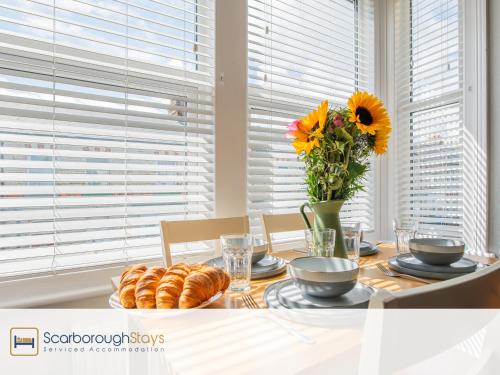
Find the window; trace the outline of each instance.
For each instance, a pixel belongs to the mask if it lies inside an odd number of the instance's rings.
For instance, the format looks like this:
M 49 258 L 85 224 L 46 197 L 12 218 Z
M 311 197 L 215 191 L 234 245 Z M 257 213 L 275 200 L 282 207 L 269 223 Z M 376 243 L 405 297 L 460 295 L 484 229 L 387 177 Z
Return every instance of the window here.
M 210 0 L 158 0 L 104 1 L 88 0 L 3 0 L 1 5 L 0 44 L 0 275 L 24 274 L 159 257 L 161 252 L 158 222 L 163 219 L 193 219 L 211 216 L 213 211 L 214 152 L 213 147 L 214 122 L 213 105 L 214 71 L 214 2 Z
M 466 19 L 463 0 L 414 0 L 398 2 L 396 8 L 397 27 L 396 38 L 396 56 L 397 114 L 398 215 L 418 221 L 420 233 L 424 235 L 463 239 L 470 248 L 481 251 L 485 248 L 484 236 L 486 225 L 481 217 L 487 211 L 481 212 L 486 200 L 484 179 L 485 158 L 477 156 L 484 152 L 479 145 L 476 134 L 481 130 L 469 131 L 480 126 L 480 115 L 472 115 L 473 124 L 467 124 L 464 119 L 471 115 L 473 106 L 465 105 L 467 98 L 465 91 L 465 51 L 469 48 L 476 62 L 481 55 L 480 44 L 476 41 L 467 45 L 464 40 Z M 479 79 L 470 77 L 468 85 L 470 93 L 477 100 L 480 84 Z
M 248 24 L 248 208 L 253 232 L 260 232 L 260 213 L 275 213 L 298 212 L 298 207 L 307 200 L 303 163 L 296 156 L 289 140 L 285 136 L 289 122 L 306 114 L 323 100 L 328 99 L 331 106 L 344 105 L 354 90 L 374 90 L 373 1 L 354 0 L 314 1 L 249 0 Z M 345 205 L 342 214 L 344 218 L 354 218 L 361 221 L 365 230 L 373 230 L 374 214 L 374 175 L 372 170 L 366 182 L 366 190 Z
M 400 18 L 399 45 L 398 102 L 399 190 L 399 214 L 419 221 L 419 231 L 424 234 L 457 238 L 461 238 L 463 227 L 463 157 L 462 146 L 463 142 L 462 121 L 463 116 L 462 81 L 461 14 L 459 1 L 449 1 L 409 1 L 409 7 L 404 2 L 400 2 Z

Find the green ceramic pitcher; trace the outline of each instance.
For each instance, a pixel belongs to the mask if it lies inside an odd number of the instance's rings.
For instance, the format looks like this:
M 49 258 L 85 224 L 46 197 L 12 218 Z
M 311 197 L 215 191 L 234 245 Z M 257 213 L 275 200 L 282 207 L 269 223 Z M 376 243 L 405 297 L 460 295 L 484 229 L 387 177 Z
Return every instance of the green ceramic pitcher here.
M 313 229 L 315 232 L 327 229 L 335 229 L 336 233 L 335 238 L 335 244 L 334 257 L 347 258 L 347 254 L 345 248 L 341 225 L 339 213 L 345 200 L 333 200 L 331 201 L 324 201 L 312 204 L 306 202 L 300 207 L 300 211 L 303 217 L 304 222 L 309 229 Z M 314 222 L 312 227 L 304 211 L 307 206 L 314 214 Z

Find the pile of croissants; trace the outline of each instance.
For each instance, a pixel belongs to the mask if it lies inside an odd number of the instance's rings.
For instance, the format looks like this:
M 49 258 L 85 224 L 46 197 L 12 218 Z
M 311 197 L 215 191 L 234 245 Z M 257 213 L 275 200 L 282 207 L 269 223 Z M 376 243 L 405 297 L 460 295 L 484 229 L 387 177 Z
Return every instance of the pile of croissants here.
M 121 305 L 125 308 L 155 309 L 153 308 L 166 309 L 179 308 L 184 309 L 195 308 L 207 301 L 219 292 L 224 292 L 230 284 L 229 275 L 221 269 L 202 264 L 192 264 L 178 263 L 166 269 L 162 267 L 155 266 L 148 268 L 144 264 L 135 265 L 125 270 L 121 276 L 118 294 Z

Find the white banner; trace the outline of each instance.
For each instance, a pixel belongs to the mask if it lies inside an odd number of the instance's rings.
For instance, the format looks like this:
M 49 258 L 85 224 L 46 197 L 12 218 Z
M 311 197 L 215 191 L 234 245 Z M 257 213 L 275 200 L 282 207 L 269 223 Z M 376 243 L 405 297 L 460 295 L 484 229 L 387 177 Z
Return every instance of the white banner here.
M 0 310 L 0 374 L 76 374 L 108 375 L 141 374 L 389 374 L 500 374 L 500 310 L 325 310 L 321 309 L 299 310 L 182 310 L 143 312 L 136 310 L 125 311 L 111 310 L 13 310 Z

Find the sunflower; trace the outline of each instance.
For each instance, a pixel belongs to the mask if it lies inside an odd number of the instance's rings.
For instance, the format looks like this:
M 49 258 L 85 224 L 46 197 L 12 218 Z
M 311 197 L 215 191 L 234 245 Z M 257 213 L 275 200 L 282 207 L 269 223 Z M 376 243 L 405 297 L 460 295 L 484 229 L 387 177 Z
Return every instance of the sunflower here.
M 309 155 L 312 149 L 320 146 L 320 141 L 324 136 L 323 132 L 328 114 L 328 101 L 324 100 L 318 107 L 318 109 L 311 112 L 305 117 L 290 124 L 288 134 L 296 139 L 292 143 L 298 155 L 304 152 Z
M 389 128 L 383 129 L 376 132 L 375 137 L 374 150 L 377 155 L 379 155 L 383 154 L 387 151 L 388 141 L 390 136 L 391 130 L 390 126 Z
M 387 143 L 391 132 L 390 119 L 386 110 L 381 100 L 375 96 L 365 92 L 356 92 L 348 99 L 348 106 L 351 112 L 349 121 L 356 124 L 358 128 L 363 134 L 367 133 L 375 137 L 375 144 L 374 149 L 376 154 L 382 154 L 386 152 L 387 148 Z

